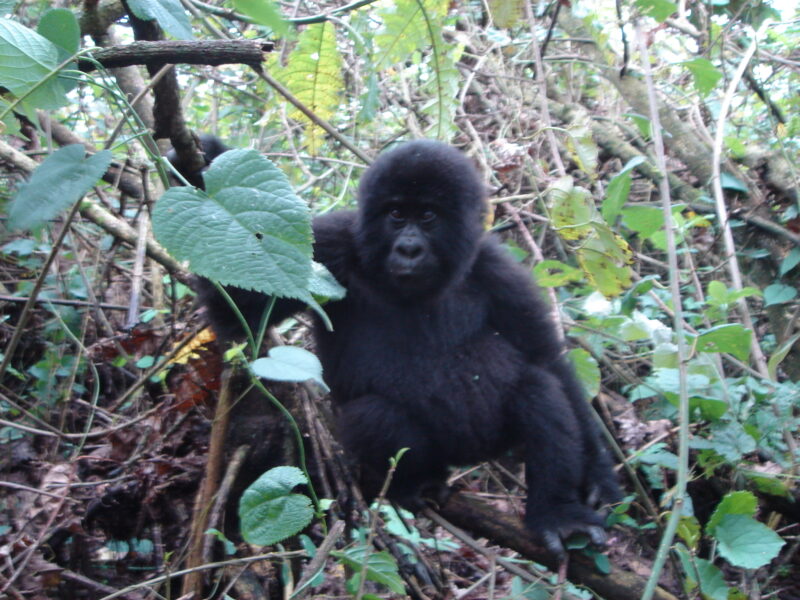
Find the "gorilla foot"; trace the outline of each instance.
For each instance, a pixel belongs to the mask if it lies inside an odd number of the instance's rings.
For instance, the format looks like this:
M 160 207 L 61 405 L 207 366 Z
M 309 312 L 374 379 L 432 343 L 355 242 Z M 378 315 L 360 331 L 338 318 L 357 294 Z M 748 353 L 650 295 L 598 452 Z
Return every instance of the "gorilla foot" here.
M 561 560 L 566 554 L 565 542 L 574 535 L 585 535 L 593 546 L 604 547 L 607 539 L 600 515 L 584 505 L 569 505 L 564 507 L 562 511 L 554 513 L 540 514 L 533 519 L 527 518 L 527 525 L 534 535 L 539 538 L 547 549 Z

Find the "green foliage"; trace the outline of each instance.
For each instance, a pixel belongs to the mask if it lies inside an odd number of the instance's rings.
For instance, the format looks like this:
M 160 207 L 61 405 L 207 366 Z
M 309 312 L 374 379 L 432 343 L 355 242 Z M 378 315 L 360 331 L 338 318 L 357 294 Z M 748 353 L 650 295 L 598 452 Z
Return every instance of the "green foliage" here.
M 333 117 L 341 101 L 341 91 L 344 86 L 342 78 L 342 58 L 337 47 L 335 29 L 331 22 L 312 24 L 300 34 L 297 45 L 288 58 L 286 68 L 278 72 L 278 77 L 287 87 L 305 106 L 322 119 L 328 120 Z M 316 153 L 321 146 L 323 131 L 299 110 L 293 109 L 289 116 L 306 124 L 306 138 L 311 152 Z
M 435 137 L 446 139 L 454 130 L 453 121 L 460 74 L 455 66 L 452 46 L 443 42 L 442 28 L 449 4 L 446 0 L 401 0 L 387 5 L 378 12 L 383 20 L 383 26 L 375 38 L 377 52 L 374 61 L 376 68 L 383 70 L 399 63 L 406 63 L 410 57 L 418 57 L 420 52 L 429 52 L 429 61 L 423 65 L 419 59 L 415 60 L 413 69 L 423 82 L 422 89 L 432 100 L 421 108 L 423 113 L 429 115 L 435 128 Z
M 179 0 L 128 0 L 128 5 L 135 15 L 142 20 L 156 20 L 165 31 L 177 39 L 188 40 L 193 38 L 191 26 L 186 12 Z
M 514 28 L 520 21 L 523 14 L 523 0 L 488 0 L 488 8 L 495 26 L 501 28 Z
M 29 112 L 34 108 L 55 109 L 66 104 L 65 89 L 72 85 L 70 81 L 63 82 L 59 80 L 64 76 L 57 74 L 57 69 L 61 61 L 59 48 L 48 39 L 11 19 L 0 19 L 0 79 L 4 88 L 18 100 L 22 100 L 20 106 Z M 0 107 L 7 108 L 6 102 L 2 101 Z
M 64 8 L 56 8 L 48 11 L 42 16 L 37 27 L 37 32 L 58 47 L 62 52 L 61 56 L 62 60 L 77 53 L 80 47 L 80 28 L 77 19 L 72 11 Z
M 777 381 L 777 369 L 800 338 L 800 332 L 787 340 L 777 348 L 768 361 L 768 370 L 770 377 L 773 381 Z
M 734 514 L 741 515 L 754 516 L 757 509 L 757 499 L 752 493 L 745 491 L 737 491 L 726 494 L 717 506 L 714 512 L 706 525 L 706 532 L 711 535 L 715 535 L 717 527 L 725 516 Z
M 779 277 L 784 275 L 796 267 L 800 262 L 800 247 L 794 247 L 781 262 L 779 269 Z
M 714 280 L 708 283 L 706 294 L 706 302 L 709 308 L 706 311 L 706 315 L 713 321 L 718 321 L 727 317 L 727 313 L 735 304 L 739 299 L 749 297 L 762 295 L 761 291 L 751 287 L 746 287 L 739 290 L 728 289 L 722 282 Z
M 663 22 L 678 10 L 678 5 L 668 0 L 636 0 L 635 5 L 644 15 L 652 17 L 659 22 Z
M 751 344 L 752 331 L 746 329 L 740 324 L 723 324 L 704 331 L 697 336 L 696 341 L 697 350 L 703 352 L 722 352 L 729 353 L 744 361 L 748 360 Z
M 278 36 L 285 36 L 289 31 L 289 25 L 283 17 L 277 4 L 271 0 L 233 0 L 234 8 L 251 18 L 256 22 L 269 28 Z
M 699 57 L 683 63 L 689 70 L 692 74 L 696 88 L 702 96 L 706 96 L 711 92 L 722 77 L 722 73 L 715 67 L 711 61 L 704 57 Z
M 718 550 L 721 556 L 733 565 L 747 569 L 755 569 L 766 565 L 777 556 L 785 541 L 773 530 L 749 516 L 740 514 L 729 514 L 724 516 L 715 529 L 715 537 L 718 542 Z
M 567 131 L 567 135 L 565 139 L 567 149 L 573 161 L 578 165 L 579 169 L 585 173 L 591 178 L 595 178 L 598 164 L 598 157 L 599 149 L 593 138 L 591 130 L 587 119 L 575 123 L 573 123 Z
M 676 548 L 686 577 L 685 584 L 689 593 L 699 587 L 704 600 L 728 600 L 730 589 L 725 582 L 722 572 L 710 561 L 692 556 L 683 545 L 678 544 Z
M 628 201 L 632 180 L 631 173 L 634 168 L 645 161 L 644 157 L 635 157 L 627 162 L 621 171 L 610 180 L 607 186 L 605 199 L 603 200 L 601 212 L 603 218 L 607 223 L 612 224 L 624 205 Z
M 309 380 L 313 380 L 327 392 L 328 388 L 322 378 L 322 367 L 317 357 L 310 352 L 302 348 L 291 346 L 276 346 L 269 349 L 267 357 L 258 358 L 249 365 L 255 375 L 274 381 L 301 382 Z
M 222 532 L 215 528 L 210 528 L 204 533 L 207 535 L 211 535 L 223 544 L 224 549 L 226 556 L 231 556 L 236 553 L 236 549 L 235 544 L 228 539 Z
M 575 186 L 571 177 L 565 177 L 554 182 L 548 189 L 548 197 L 551 207 L 551 216 L 553 227 L 564 240 L 578 242 L 574 252 L 585 275 L 592 285 L 606 296 L 620 295 L 631 283 L 631 271 L 629 264 L 632 258 L 631 250 L 623 238 L 613 232 L 598 213 L 590 193 L 582 187 Z
M 262 475 L 246 489 L 240 500 L 238 511 L 242 536 L 249 543 L 262 546 L 274 544 L 296 534 L 310 523 L 314 513 L 310 500 L 306 495 L 290 493 L 292 489 L 298 485 L 307 484 L 308 480 L 300 469 L 290 466 L 280 466 L 271 469 Z
M 436 36 L 441 36 L 441 31 L 436 22 L 446 13 L 447 5 L 446 0 L 400 0 L 381 9 L 379 14 L 383 21 L 383 28 L 376 38 L 378 53 L 374 62 L 377 68 L 384 69 L 407 60 L 422 48 L 436 47 L 437 41 Z
M 82 198 L 107 170 L 113 157 L 109 151 L 101 151 L 87 158 L 85 148 L 80 144 L 73 144 L 57 150 L 41 163 L 32 174 L 28 182 L 22 185 L 15 196 L 9 210 L 9 225 L 15 229 L 32 229 L 41 225 Z
M 764 301 L 766 306 L 788 303 L 797 297 L 797 289 L 791 286 L 781 283 L 773 283 L 765 288 L 763 291 Z
M 309 211 L 305 203 L 295 195 L 284 174 L 271 162 L 254 151 L 234 150 L 221 155 L 204 175 L 206 191 L 185 187 L 170 188 L 158 201 L 153 212 L 153 227 L 156 237 L 177 259 L 189 261 L 192 271 L 223 284 L 261 291 L 265 294 L 311 300 L 308 285 L 312 276 L 311 261 L 311 231 Z
M 569 351 L 569 357 L 573 364 L 577 375 L 588 395 L 591 398 L 595 397 L 600 391 L 601 375 L 598 364 L 594 357 L 587 351 L 581 348 L 577 348 Z
M 348 567 L 354 570 L 355 574 L 348 580 L 347 586 L 349 591 L 355 594 L 359 588 L 361 573 L 366 559 L 366 579 L 387 587 L 392 593 L 404 595 L 405 589 L 402 579 L 399 574 L 397 564 L 392 555 L 385 551 L 375 552 L 370 547 L 362 546 L 356 546 L 343 551 L 335 551 L 330 553 Z
M 533 271 L 536 281 L 540 286 L 549 287 L 556 287 L 563 286 L 571 282 L 579 281 L 583 279 L 583 273 L 578 269 L 560 261 L 556 260 L 544 260 L 539 262 L 534 266 Z

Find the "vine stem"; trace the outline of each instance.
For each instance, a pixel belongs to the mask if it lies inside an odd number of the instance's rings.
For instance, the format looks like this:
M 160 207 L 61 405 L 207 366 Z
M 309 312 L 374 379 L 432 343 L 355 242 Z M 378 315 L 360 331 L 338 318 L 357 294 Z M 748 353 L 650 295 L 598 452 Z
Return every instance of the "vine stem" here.
M 657 587 L 659 579 L 670 550 L 680 519 L 685 500 L 689 468 L 689 405 L 687 381 L 687 352 L 682 303 L 680 292 L 680 277 L 675 234 L 672 217 L 670 189 L 655 86 L 653 80 L 648 51 L 640 19 L 635 22 L 636 30 L 636 40 L 639 47 L 642 70 L 645 78 L 650 114 L 653 143 L 656 159 L 656 165 L 660 172 L 659 191 L 665 223 L 666 244 L 667 248 L 670 289 L 674 309 L 673 318 L 673 328 L 677 342 L 679 373 L 678 441 L 678 462 L 677 479 L 674 491 L 672 509 L 659 545 L 656 557 L 641 600 L 651 600 Z
M 725 258 L 734 290 L 741 291 L 743 287 L 742 278 L 736 254 L 736 250 L 721 182 L 721 159 L 723 147 L 725 126 L 729 110 L 739 84 L 757 48 L 757 41 L 770 23 L 766 20 L 755 34 L 752 42 L 745 52 L 736 71 L 730 81 L 721 102 L 713 145 L 711 182 L 715 201 L 715 206 L 725 247 Z M 745 298 L 741 297 L 737 301 L 743 323 L 753 334 L 751 338 L 751 350 L 758 372 L 766 379 L 770 379 L 766 360 L 757 339 L 752 319 Z

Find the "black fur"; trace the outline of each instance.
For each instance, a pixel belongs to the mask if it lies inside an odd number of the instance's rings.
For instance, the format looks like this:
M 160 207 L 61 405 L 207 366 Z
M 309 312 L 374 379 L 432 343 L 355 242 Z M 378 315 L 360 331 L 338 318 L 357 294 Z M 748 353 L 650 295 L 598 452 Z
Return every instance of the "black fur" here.
M 556 554 L 563 552 L 561 539 L 579 530 L 602 542 L 602 519 L 589 504 L 591 498 L 613 503 L 620 496 L 611 462 L 591 417 L 589 404 L 566 359 L 546 306 L 530 277 L 482 227 L 485 188 L 471 162 L 457 150 L 436 142 L 418 140 L 381 155 L 363 176 L 358 194 L 358 210 L 337 212 L 314 219 L 314 254 L 348 290 L 345 299 L 324 306 L 335 328 L 329 332 L 318 321 L 315 327 L 316 349 L 338 410 L 338 435 L 343 445 L 360 463 L 368 481 L 379 481 L 388 468 L 388 459 L 404 446 L 410 449 L 400 461 L 389 496 L 410 506 L 418 503 L 420 492 L 443 482 L 449 466 L 470 464 L 493 458 L 519 445 L 524 449 L 528 490 L 526 522 Z M 224 301 L 206 284 L 203 295 L 213 324 L 223 338 L 241 337 L 241 331 Z M 252 327 L 257 327 L 266 300 L 260 294 L 231 290 Z M 295 302 L 277 304 L 275 318 L 280 318 L 299 308 Z
M 204 158 L 206 167 L 199 172 L 187 169 L 185 164 L 181 160 L 176 150 L 172 148 L 167 152 L 166 157 L 169 161 L 184 177 L 187 181 L 196 187 L 203 188 L 202 174 L 215 158 L 230 149 L 217 137 L 210 134 L 200 134 L 198 138 L 200 145 L 199 149 L 202 153 Z

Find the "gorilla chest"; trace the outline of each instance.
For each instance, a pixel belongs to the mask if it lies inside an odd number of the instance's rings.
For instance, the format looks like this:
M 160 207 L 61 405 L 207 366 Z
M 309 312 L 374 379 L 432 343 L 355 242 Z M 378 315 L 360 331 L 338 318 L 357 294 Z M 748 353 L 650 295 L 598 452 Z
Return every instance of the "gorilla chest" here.
M 443 396 L 494 400 L 497 396 L 514 383 L 524 362 L 512 346 L 492 330 L 488 322 L 488 304 L 480 295 L 453 294 L 429 306 L 403 306 L 361 302 L 356 298 L 337 303 L 328 311 L 334 326 L 334 332 L 318 331 L 317 342 L 326 381 L 331 387 L 337 400 L 343 401 L 368 394 L 377 394 L 402 401 L 430 403 Z

